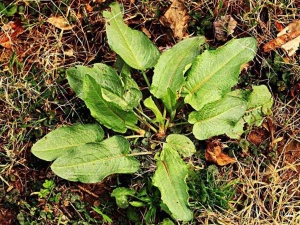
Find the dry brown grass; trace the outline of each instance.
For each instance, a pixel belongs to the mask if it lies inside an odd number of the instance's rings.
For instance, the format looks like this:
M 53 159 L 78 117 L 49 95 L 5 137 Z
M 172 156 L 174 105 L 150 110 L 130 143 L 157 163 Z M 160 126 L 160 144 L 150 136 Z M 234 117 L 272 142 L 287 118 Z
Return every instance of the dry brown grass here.
M 84 6 L 87 1 L 72 1 L 72 5 L 67 5 L 60 1 L 41 1 L 38 9 L 49 8 L 46 12 L 38 11 L 37 18 L 33 19 L 29 12 L 33 7 L 25 4 L 24 16 L 31 22 L 26 27 L 24 33 L 19 37 L 12 50 L 16 52 L 16 58 L 12 58 L 12 51 L 5 49 L 0 49 L 0 137 L 0 179 L 3 185 L 1 189 L 6 190 L 10 185 L 8 177 L 13 167 L 26 167 L 32 136 L 37 137 L 43 135 L 56 126 L 49 119 L 53 112 L 57 118 L 55 122 L 64 123 L 69 122 L 69 117 L 76 112 L 74 99 L 68 95 L 68 88 L 58 71 L 77 64 L 87 64 L 94 60 L 98 61 L 112 61 L 111 54 L 105 41 L 104 30 L 104 22 L 101 16 L 101 7 L 91 12 L 87 12 Z M 281 128 L 274 133 L 274 140 L 284 137 L 285 143 L 281 147 L 276 160 L 272 164 L 266 165 L 264 156 L 252 158 L 252 164 L 237 163 L 234 177 L 239 180 L 237 195 L 231 202 L 231 210 L 225 211 L 213 211 L 202 209 L 197 216 L 198 224 L 221 224 L 254 225 L 264 224 L 285 225 L 300 224 L 300 193 L 299 171 L 300 163 L 298 159 L 291 162 L 287 159 L 288 144 L 292 141 L 300 142 L 300 100 L 296 97 L 291 101 L 283 102 L 279 98 L 275 99 L 273 119 L 276 126 Z M 274 21 L 287 25 L 299 16 L 299 8 L 296 1 L 289 0 L 285 6 L 279 1 L 250 1 L 248 8 L 239 1 L 226 1 L 227 7 L 217 15 L 227 12 L 240 13 L 235 16 L 240 22 L 238 28 L 241 35 L 250 34 L 258 39 L 261 45 L 276 36 Z M 147 13 L 139 10 L 136 5 L 142 3 L 136 0 L 134 4 L 129 1 L 124 1 L 126 12 L 132 14 L 129 18 L 132 22 L 137 17 L 143 26 L 147 21 L 147 16 L 154 17 L 157 4 L 168 4 L 161 1 L 149 1 L 148 6 L 152 10 Z M 213 1 L 185 1 L 191 10 L 213 14 L 218 8 L 220 4 L 219 0 Z M 69 31 L 62 31 L 45 22 L 49 17 L 59 15 L 67 18 L 71 18 L 76 27 Z M 293 73 L 293 82 L 299 81 L 299 65 L 297 61 L 290 61 L 288 69 Z M 261 15 L 265 7 L 269 9 L 268 14 L 269 22 L 265 23 Z M 149 29 L 155 40 L 161 38 L 154 29 Z M 257 58 L 262 64 L 266 63 L 265 58 L 269 55 L 262 55 Z M 16 68 L 17 62 L 23 64 L 20 68 Z M 13 59 L 15 63 L 10 66 L 8 62 Z M 272 66 L 268 64 L 270 71 L 274 72 Z M 43 95 L 49 91 L 50 95 Z M 48 7 L 52 3 L 52 9 Z M 0 23 L 4 19 L 0 17 Z M 159 26 L 155 23 L 153 27 Z

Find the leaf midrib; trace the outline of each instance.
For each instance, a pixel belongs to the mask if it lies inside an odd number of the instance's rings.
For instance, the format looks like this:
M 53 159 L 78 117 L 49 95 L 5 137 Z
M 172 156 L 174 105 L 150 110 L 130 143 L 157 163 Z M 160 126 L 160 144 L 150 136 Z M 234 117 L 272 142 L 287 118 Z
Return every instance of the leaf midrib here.
M 143 67 L 138 60 L 135 55 L 132 49 L 128 43 L 126 38 L 123 33 L 118 23 L 116 17 L 117 19 L 117 15 L 115 15 L 113 9 L 111 12 L 112 16 L 113 14 L 113 19 L 118 29 L 117 32 L 121 34 L 122 38 L 124 41 L 128 49 L 130 50 L 131 54 L 141 69 L 142 67 L 143 69 Z M 130 32 L 131 31 L 129 27 L 125 27 L 125 31 L 128 30 Z M 119 21 L 121 22 L 120 24 L 125 22 L 122 21 L 124 20 Z
M 98 158 L 94 160 L 82 163 L 79 163 L 66 166 L 55 166 L 55 168 L 64 168 L 77 167 L 84 166 L 86 164 L 90 164 L 96 162 L 108 161 L 112 161 L 116 159 L 123 158 L 130 160 L 132 159 L 127 158 L 127 155 L 122 155 L 122 154 L 120 155 L 111 157 L 105 158 L 107 157 L 99 158 Z M 109 152 L 109 149 L 105 149 L 108 150 Z
M 176 199 L 181 199 L 176 191 L 174 183 L 172 179 L 171 178 L 168 167 L 167 168 L 167 163 L 165 161 L 161 160 L 161 162 L 165 170 L 164 171 L 166 172 L 168 179 L 170 183 L 173 188 L 173 191 L 174 195 L 178 198 Z M 179 204 L 182 210 L 182 211 L 186 211 L 187 207 L 183 207 L 182 204 Z
M 92 87 L 94 90 L 94 91 L 100 100 L 101 99 L 102 99 L 102 103 L 105 105 L 108 110 L 123 122 L 125 130 L 126 128 L 125 120 L 117 114 L 118 113 L 114 111 L 110 106 L 110 104 L 107 104 L 107 103 L 100 94 L 99 94 L 101 90 L 98 93 L 96 90 L 94 85 L 92 85 Z M 100 88 L 101 89 L 102 89 L 100 85 L 99 84 Z M 117 126 L 119 127 L 118 124 Z M 93 81 L 92 83 L 94 83 Z M 114 124 L 116 124 L 115 122 Z
M 237 105 L 237 106 L 232 107 L 221 113 L 216 115 L 216 116 L 211 117 L 207 118 L 204 119 L 196 122 L 196 123 L 200 123 L 209 121 L 217 118 L 218 117 L 219 117 L 224 114 L 228 113 L 228 110 L 229 112 L 232 108 L 233 109 L 241 107 L 241 105 Z
M 226 66 L 226 64 L 232 60 L 238 55 L 244 51 L 246 49 L 242 49 L 241 51 L 236 54 L 232 57 L 230 58 L 221 65 L 223 66 L 221 66 L 216 70 L 211 73 L 207 76 L 206 77 L 204 80 L 197 85 L 190 91 L 190 95 L 192 95 L 197 91 L 209 80 L 217 73 Z M 210 53 L 208 50 L 209 55 L 210 54 L 214 54 L 215 52 Z

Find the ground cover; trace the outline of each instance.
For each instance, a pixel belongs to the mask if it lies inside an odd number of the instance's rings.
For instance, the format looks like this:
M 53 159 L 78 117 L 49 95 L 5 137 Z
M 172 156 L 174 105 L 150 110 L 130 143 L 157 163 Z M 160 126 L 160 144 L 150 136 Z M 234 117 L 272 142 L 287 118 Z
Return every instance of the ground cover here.
M 1 224 L 110 224 L 130 224 L 161 223 L 164 218 L 170 218 L 166 212 L 160 210 L 160 193 L 151 184 L 150 174 L 155 171 L 155 159 L 151 156 L 143 156 L 142 170 L 133 175 L 114 175 L 107 178 L 102 183 L 88 184 L 68 182 L 54 175 L 47 162 L 40 160 L 31 154 L 31 148 L 34 143 L 55 128 L 76 123 L 90 123 L 95 122 L 82 101 L 76 97 L 66 80 L 65 70 L 75 65 L 88 65 L 99 62 L 113 65 L 117 56 L 108 46 L 105 31 L 105 21 L 102 15 L 112 1 L 13 1 L 4 1 L 0 6 L 1 31 L 0 80 L 0 110 L 1 140 L 0 145 L 1 183 L 0 220 Z M 273 40 L 280 31 L 299 18 L 299 4 L 295 1 L 252 1 L 246 2 L 216 1 L 189 1 L 176 5 L 179 16 L 172 10 L 171 1 L 123 1 L 125 22 L 131 27 L 143 31 L 161 51 L 168 49 L 187 35 L 205 35 L 208 45 L 204 47 L 214 49 L 233 38 L 255 37 L 258 43 L 258 51 L 255 59 L 243 68 L 237 88 L 248 88 L 254 85 L 265 84 L 272 93 L 275 103 L 271 113 L 260 127 L 248 127 L 242 139 L 236 140 L 223 136 L 216 137 L 213 148 L 219 146 L 226 146 L 223 151 L 237 162 L 223 167 L 216 166 L 205 158 L 205 151 L 211 142 L 195 141 L 197 151 L 196 156 L 189 159 L 190 164 L 198 168 L 189 175 L 190 204 L 195 218 L 186 224 L 299 224 L 299 112 L 299 72 L 298 53 L 291 55 L 283 49 L 273 47 L 268 53 L 263 46 L 269 41 Z M 118 206 L 111 194 L 116 187 L 128 187 L 136 193 L 127 196 L 131 202 L 142 196 L 153 199 L 140 207 L 131 206 L 125 209 Z M 138 149 L 155 150 L 155 139 L 151 135 L 139 140 L 133 145 Z M 144 81 L 135 71 L 132 75 L 140 86 L 145 86 Z M 186 107 L 181 111 L 182 117 L 190 108 Z M 153 74 L 146 73 L 150 81 Z M 170 221 L 164 220 L 167 225 Z

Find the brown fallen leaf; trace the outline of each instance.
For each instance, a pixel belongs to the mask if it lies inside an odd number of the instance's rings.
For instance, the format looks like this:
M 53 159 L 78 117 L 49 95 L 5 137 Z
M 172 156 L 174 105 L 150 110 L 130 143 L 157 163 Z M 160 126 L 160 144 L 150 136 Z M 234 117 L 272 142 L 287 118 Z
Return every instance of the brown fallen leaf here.
M 216 39 L 222 41 L 226 41 L 228 36 L 232 34 L 233 34 L 234 30 L 235 29 L 237 25 L 237 21 L 230 15 L 225 15 L 227 16 L 223 16 L 218 20 L 213 23 L 214 27 L 214 35 Z
M 300 20 L 296 20 L 291 23 L 285 28 L 280 31 L 277 35 L 277 37 L 279 37 L 285 34 L 291 33 L 293 32 L 300 31 Z
M 283 30 L 284 29 L 282 24 L 277 21 L 274 22 L 276 27 L 279 32 Z
M 70 25 L 68 21 L 63 17 L 62 16 L 58 16 L 56 17 L 52 16 L 47 19 L 47 22 L 62 30 L 70 30 L 74 28 L 76 26 L 74 25 Z
M 188 16 L 188 11 L 184 4 L 184 2 L 179 0 L 173 0 L 172 4 L 171 5 L 164 15 L 160 18 L 160 22 L 165 26 L 167 26 L 171 28 L 175 37 L 181 39 L 186 36 L 187 36 L 186 32 L 190 18 L 189 14 Z
M 4 47 L 4 48 L 11 49 L 14 41 L 18 36 L 24 32 L 24 30 L 20 21 L 11 21 L 1 27 L 2 32 L 0 32 L 0 45 Z
M 88 12 L 92 12 L 93 11 L 93 7 L 88 3 L 87 4 L 86 2 L 85 7 Z
M 249 133 L 249 134 L 247 138 L 248 141 L 257 146 L 258 146 L 264 142 L 269 136 L 269 134 L 267 130 L 263 128 L 257 128 L 253 130 Z
M 222 152 L 222 145 L 218 140 L 214 140 L 212 141 L 207 141 L 207 146 L 205 154 L 205 158 L 209 161 L 215 163 L 220 166 L 224 166 L 236 162 L 236 160 L 230 157 Z
M 283 49 L 287 52 L 288 56 L 291 56 L 295 54 L 298 49 L 300 42 L 300 20 L 295 20 L 294 22 L 290 24 L 285 28 L 280 31 L 277 35 L 277 38 L 270 41 L 263 46 L 264 52 L 268 52 L 275 49 L 275 48 L 279 48 L 279 47 Z

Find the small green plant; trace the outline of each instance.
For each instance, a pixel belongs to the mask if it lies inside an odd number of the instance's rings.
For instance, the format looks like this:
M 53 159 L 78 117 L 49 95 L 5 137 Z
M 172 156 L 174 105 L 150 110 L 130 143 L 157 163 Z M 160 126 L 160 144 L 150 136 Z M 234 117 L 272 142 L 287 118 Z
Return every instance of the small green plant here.
M 0 2 L 0 16 L 4 16 L 9 17 L 14 15 L 18 10 L 17 4 L 16 6 L 14 3 L 12 3 L 7 6 L 4 3 Z
M 232 87 L 236 85 L 242 65 L 253 59 L 256 53 L 256 40 L 252 38 L 233 39 L 225 45 L 215 50 L 207 50 L 200 54 L 202 46 L 205 42 L 205 38 L 201 36 L 185 39 L 161 54 L 153 44 L 142 32 L 129 28 L 123 21 L 121 7 L 116 3 L 111 3 L 111 11 L 105 11 L 103 15 L 106 20 L 106 31 L 109 45 L 119 56 L 115 68 L 101 63 L 94 64 L 93 67 L 77 66 L 67 70 L 67 78 L 70 85 L 79 98 L 83 100 L 94 118 L 101 124 L 119 134 L 103 140 L 105 131 L 98 124 L 76 125 L 69 127 L 61 127 L 48 134 L 33 146 L 32 153 L 43 160 L 54 161 L 51 167 L 54 173 L 67 180 L 88 183 L 100 182 L 106 177 L 112 174 L 123 173 L 134 173 L 139 170 L 139 162 L 134 156 L 149 154 L 154 154 L 154 151 L 140 152 L 131 152 L 129 138 L 143 137 L 150 132 L 156 136 L 161 148 L 155 157 L 156 161 L 156 169 L 151 182 L 159 189 L 162 202 L 161 208 L 168 213 L 176 220 L 189 221 L 193 219 L 193 214 L 188 204 L 189 196 L 186 180 L 188 176 L 188 166 L 184 159 L 193 156 L 196 150 L 192 140 L 188 136 L 193 137 L 188 133 L 172 133 L 173 128 L 183 124 L 191 126 L 194 137 L 199 140 L 204 140 L 217 135 L 225 134 L 232 138 L 238 138 L 243 134 L 245 124 L 260 125 L 264 115 L 269 113 L 273 102 L 272 97 L 266 86 L 253 86 L 251 90 L 239 90 L 231 91 Z M 150 91 L 150 97 L 144 99 L 139 87 L 131 75 L 131 68 L 140 71 Z M 125 189 L 126 193 L 116 199 L 120 208 L 134 204 L 140 206 L 151 205 L 151 203 L 140 199 L 134 203 L 128 202 L 128 195 L 138 197 L 134 194 L 127 193 L 131 189 Z M 189 104 L 194 110 L 185 118 L 177 113 L 185 104 Z M 154 67 L 154 72 L 151 85 L 147 76 L 146 71 Z M 152 117 L 144 113 L 150 110 L 154 113 Z M 138 133 L 133 135 L 128 130 Z
M 160 206 L 164 207 L 160 199 L 160 194 L 158 189 L 151 190 L 151 195 L 149 194 L 147 189 L 151 189 L 152 184 L 150 184 L 143 188 L 137 193 L 132 189 L 121 187 L 115 189 L 110 195 L 115 198 L 118 206 L 123 209 L 127 209 L 127 215 L 129 219 L 133 222 L 140 222 L 137 214 L 135 208 L 146 207 L 148 211 L 144 215 L 144 219 L 147 224 L 154 224 L 156 216 L 156 212 L 159 211 Z M 166 211 L 169 209 L 165 208 L 164 210 Z
M 45 180 L 44 184 L 43 182 L 43 187 L 38 194 L 39 196 L 39 198 L 46 198 L 52 191 L 55 186 L 55 184 L 53 180 Z
M 236 180 L 229 182 L 220 181 L 217 177 L 219 173 L 218 169 L 215 165 L 211 165 L 205 170 L 200 170 L 196 171 L 192 170 L 190 171 L 188 181 L 189 179 L 189 191 L 192 197 L 191 204 L 196 208 L 200 208 L 204 206 L 206 208 L 214 209 L 218 207 L 226 210 L 230 208 L 229 202 L 234 195 L 235 194 L 235 190 L 234 186 L 239 182 Z

